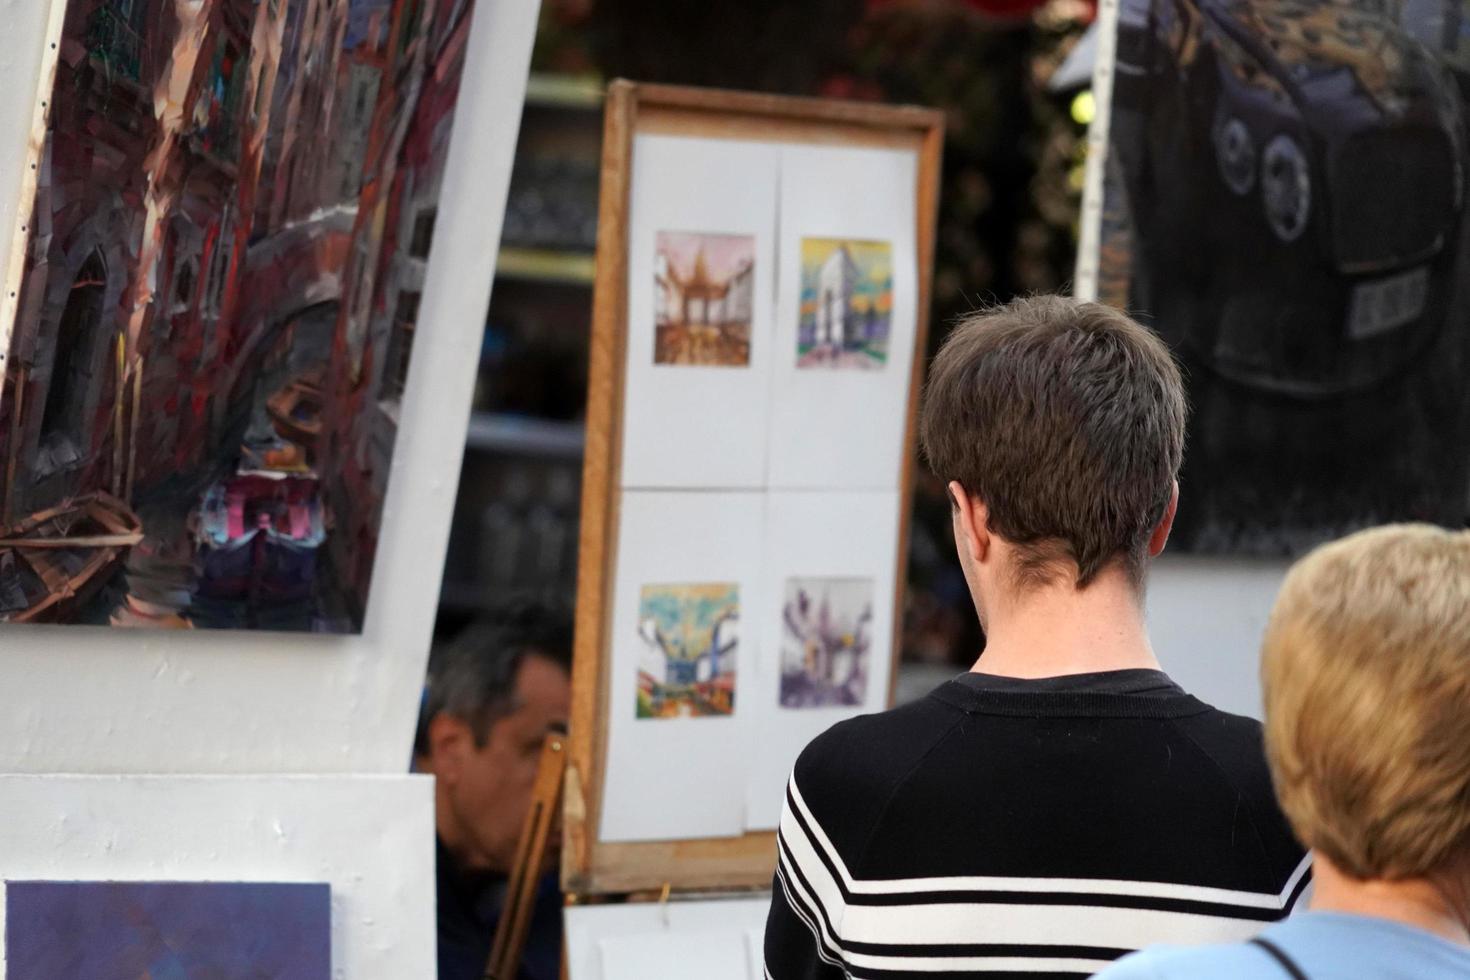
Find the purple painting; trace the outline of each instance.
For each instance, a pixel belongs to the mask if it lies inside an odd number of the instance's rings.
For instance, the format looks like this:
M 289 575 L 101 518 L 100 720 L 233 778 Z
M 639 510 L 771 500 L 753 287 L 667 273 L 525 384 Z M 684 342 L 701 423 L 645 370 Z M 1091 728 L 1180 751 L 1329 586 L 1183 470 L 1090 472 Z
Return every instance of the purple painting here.
M 113 980 L 144 977 L 154 980 L 250 978 L 254 980 L 330 980 L 330 886 L 326 884 L 207 882 L 64 882 L 14 881 L 6 883 L 5 938 L 7 980 Z

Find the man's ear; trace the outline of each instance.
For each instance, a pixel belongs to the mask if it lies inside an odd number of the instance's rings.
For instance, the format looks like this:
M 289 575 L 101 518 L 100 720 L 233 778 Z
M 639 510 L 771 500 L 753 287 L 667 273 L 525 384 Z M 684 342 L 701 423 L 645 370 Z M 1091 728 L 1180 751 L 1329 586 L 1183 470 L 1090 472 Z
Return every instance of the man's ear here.
M 449 783 L 457 782 L 475 743 L 473 730 L 465 721 L 453 715 L 441 712 L 430 721 L 428 731 L 428 756 L 429 768 L 439 780 Z
M 989 550 L 990 534 L 988 527 L 988 511 L 984 503 L 974 498 L 956 481 L 950 481 L 948 487 L 955 515 L 956 546 L 966 553 L 977 563 L 983 562 Z
M 1150 558 L 1157 557 L 1164 549 L 1175 519 L 1179 497 L 1179 486 L 1176 479 L 1172 485 L 1171 496 L 1161 519 L 1151 534 L 1148 545 L 1148 553 Z

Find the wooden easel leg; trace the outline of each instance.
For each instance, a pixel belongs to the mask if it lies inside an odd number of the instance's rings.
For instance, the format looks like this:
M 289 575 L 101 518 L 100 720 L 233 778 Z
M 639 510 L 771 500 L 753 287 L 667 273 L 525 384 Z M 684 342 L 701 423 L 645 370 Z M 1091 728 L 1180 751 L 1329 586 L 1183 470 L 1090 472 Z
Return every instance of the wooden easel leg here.
M 506 902 L 498 923 L 490 957 L 485 967 L 484 980 L 513 980 L 522 957 L 549 841 L 560 807 L 566 760 L 564 738 L 552 735 L 543 747 L 530 808 L 526 816 L 507 888 Z M 563 944 L 562 971 L 566 975 L 565 948 Z

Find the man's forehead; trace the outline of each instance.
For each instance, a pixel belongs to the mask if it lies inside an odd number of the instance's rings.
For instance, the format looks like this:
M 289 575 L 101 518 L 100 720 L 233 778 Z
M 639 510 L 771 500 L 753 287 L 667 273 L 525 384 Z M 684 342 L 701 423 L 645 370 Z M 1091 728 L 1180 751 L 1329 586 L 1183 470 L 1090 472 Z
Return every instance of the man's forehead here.
M 531 648 L 522 658 L 515 672 L 515 686 L 518 692 L 527 684 L 559 685 L 569 685 L 570 677 L 568 669 L 550 655 Z

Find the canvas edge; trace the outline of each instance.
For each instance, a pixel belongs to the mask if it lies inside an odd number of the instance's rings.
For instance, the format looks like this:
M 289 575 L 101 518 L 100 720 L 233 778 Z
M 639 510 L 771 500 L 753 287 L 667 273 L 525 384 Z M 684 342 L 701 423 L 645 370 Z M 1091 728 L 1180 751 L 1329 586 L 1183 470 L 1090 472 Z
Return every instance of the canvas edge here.
M 441 207 L 419 316 L 444 334 L 417 351 L 410 362 L 404 405 L 389 472 L 361 637 L 367 654 L 407 659 L 413 668 L 405 676 L 421 680 L 426 669 L 463 458 L 480 350 L 492 289 L 541 0 L 477 0 L 440 197 Z M 407 754 L 419 706 L 418 684 L 390 684 L 381 696 L 400 699 L 401 714 L 393 725 Z M 420 567 L 433 569 L 431 576 L 420 574 Z
M 1077 256 L 1074 275 L 1073 296 L 1080 301 L 1095 302 L 1098 296 L 1101 232 L 1105 187 L 1104 177 L 1109 144 L 1113 82 L 1120 0 L 1100 0 L 1097 24 L 1098 36 L 1092 84 L 1095 114 L 1087 134 L 1087 156 Z
M 59 46 L 68 0 L 50 0 L 45 19 L 45 33 L 41 41 L 41 55 L 33 90 L 35 94 L 26 141 L 26 153 L 21 163 L 19 188 L 5 263 L 5 280 L 0 296 L 0 398 L 4 395 L 10 373 L 8 368 L 10 347 L 19 310 L 21 287 L 25 275 L 30 231 L 39 181 L 39 169 L 44 163 L 47 140 L 49 94 L 54 87 L 59 55 Z M 3 945 L 0 945 L 0 962 L 3 962 Z

